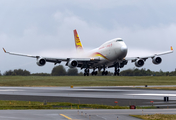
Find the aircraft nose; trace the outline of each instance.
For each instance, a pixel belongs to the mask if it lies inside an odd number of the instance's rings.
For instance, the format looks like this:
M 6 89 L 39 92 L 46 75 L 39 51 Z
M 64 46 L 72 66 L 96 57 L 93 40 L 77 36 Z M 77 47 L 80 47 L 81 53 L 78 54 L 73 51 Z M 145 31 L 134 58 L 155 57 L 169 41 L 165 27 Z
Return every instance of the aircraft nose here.
M 121 47 L 121 52 L 126 53 L 127 53 L 127 47 L 128 46 L 124 45 L 122 46 Z

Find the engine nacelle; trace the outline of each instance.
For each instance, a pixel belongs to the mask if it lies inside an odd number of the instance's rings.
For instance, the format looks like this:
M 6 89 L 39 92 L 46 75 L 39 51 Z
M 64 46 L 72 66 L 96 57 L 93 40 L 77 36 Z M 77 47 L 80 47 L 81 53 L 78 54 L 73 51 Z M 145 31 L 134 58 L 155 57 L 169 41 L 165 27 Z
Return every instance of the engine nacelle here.
M 138 67 L 142 67 L 144 64 L 144 60 L 140 59 L 139 59 L 135 61 L 135 66 Z
M 46 60 L 44 58 L 41 58 L 37 59 L 37 65 L 40 66 L 44 66 L 46 64 Z
M 156 65 L 161 63 L 162 61 L 161 57 L 154 57 L 152 60 L 153 64 L 157 64 Z
M 78 66 L 78 62 L 75 60 L 71 60 L 68 62 L 68 66 L 71 68 L 73 68 Z

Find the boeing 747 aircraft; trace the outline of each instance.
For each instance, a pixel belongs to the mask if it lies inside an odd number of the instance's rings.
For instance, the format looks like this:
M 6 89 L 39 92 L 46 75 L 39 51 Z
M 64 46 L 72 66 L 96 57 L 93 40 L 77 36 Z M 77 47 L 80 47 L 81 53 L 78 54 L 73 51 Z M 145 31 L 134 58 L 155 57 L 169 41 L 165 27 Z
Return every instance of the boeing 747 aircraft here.
M 29 57 L 36 58 L 37 60 L 37 65 L 39 66 L 43 66 L 47 63 L 45 62 L 51 62 L 55 64 L 60 63 L 63 61 L 66 62 L 66 66 L 68 66 L 71 68 L 80 67 L 78 68 L 84 69 L 84 76 L 89 76 L 89 69 L 93 69 L 94 70 L 90 73 L 93 75 L 97 75 L 97 68 L 100 72 L 103 68 L 102 75 L 107 75 L 108 73 L 109 72 L 105 70 L 108 68 L 114 67 L 114 75 L 119 75 L 120 69 L 127 65 L 128 61 L 130 61 L 134 62 L 135 66 L 138 67 L 142 67 L 147 59 L 150 58 L 152 59 L 153 64 L 160 64 L 162 61 L 161 57 L 159 57 L 159 56 L 171 53 L 173 53 L 173 49 L 172 46 L 170 51 L 168 51 L 156 54 L 154 54 L 150 56 L 142 57 L 138 57 L 128 58 L 126 57 L 128 49 L 124 41 L 120 38 L 116 38 L 106 42 L 99 47 L 93 50 L 86 54 L 86 56 L 82 57 L 81 54 L 80 54 L 79 58 L 51 58 L 39 56 L 29 55 L 21 54 L 17 53 L 7 52 L 3 47 L 4 52 L 9 54 L 14 55 Z M 83 53 L 83 47 L 79 37 L 76 30 L 74 30 L 75 45 L 78 52 Z

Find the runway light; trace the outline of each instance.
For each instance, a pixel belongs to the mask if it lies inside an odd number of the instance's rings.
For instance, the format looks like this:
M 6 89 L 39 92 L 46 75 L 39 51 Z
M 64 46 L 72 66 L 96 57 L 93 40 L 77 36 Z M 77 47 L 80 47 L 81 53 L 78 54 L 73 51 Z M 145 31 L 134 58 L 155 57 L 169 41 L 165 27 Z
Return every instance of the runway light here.
M 116 105 L 117 107 L 118 101 L 114 101 L 114 102 Z
M 153 106 L 153 102 L 155 101 L 149 101 L 152 103 L 152 107 Z

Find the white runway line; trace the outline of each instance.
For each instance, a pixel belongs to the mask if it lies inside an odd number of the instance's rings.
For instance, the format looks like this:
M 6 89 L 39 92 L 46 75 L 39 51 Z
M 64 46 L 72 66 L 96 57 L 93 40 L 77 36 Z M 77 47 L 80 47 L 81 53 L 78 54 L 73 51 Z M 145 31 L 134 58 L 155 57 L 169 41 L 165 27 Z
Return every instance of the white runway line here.
M 148 96 L 176 96 L 176 94 L 126 94 L 129 95 L 138 95 L 141 96 L 139 95 Z
M 17 90 L 7 89 L 5 90 L 0 90 L 1 93 L 1 91 L 3 92 L 6 91 L 4 92 L 15 91 L 25 91 L 23 90 Z

